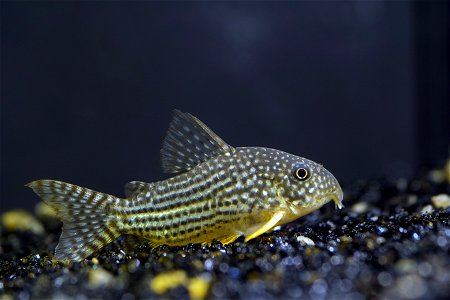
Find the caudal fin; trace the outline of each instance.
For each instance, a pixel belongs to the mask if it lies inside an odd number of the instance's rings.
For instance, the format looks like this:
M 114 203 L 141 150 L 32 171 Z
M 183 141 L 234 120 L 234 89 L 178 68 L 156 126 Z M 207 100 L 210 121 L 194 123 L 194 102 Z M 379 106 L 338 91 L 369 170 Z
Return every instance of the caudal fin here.
M 66 260 L 81 261 L 95 251 L 110 243 L 120 235 L 116 226 L 116 220 L 111 208 L 122 199 L 85 188 L 59 181 L 49 180 L 37 180 L 26 185 L 34 190 L 44 201 L 55 209 L 59 218 L 63 222 L 62 233 L 55 251 L 55 257 L 59 260 Z

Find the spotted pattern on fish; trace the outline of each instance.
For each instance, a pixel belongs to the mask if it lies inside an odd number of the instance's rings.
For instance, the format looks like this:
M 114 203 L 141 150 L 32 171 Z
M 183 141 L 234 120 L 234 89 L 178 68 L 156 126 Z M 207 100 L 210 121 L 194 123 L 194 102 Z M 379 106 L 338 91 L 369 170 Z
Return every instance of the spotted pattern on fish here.
M 148 240 L 152 246 L 165 244 L 173 246 L 191 243 L 210 243 L 216 239 L 227 245 L 243 234 L 247 241 L 271 230 L 276 226 L 283 225 L 317 209 L 332 199 L 340 209 L 343 196 L 342 190 L 334 176 L 319 164 L 307 159 L 274 149 L 259 147 L 231 147 L 199 120 L 190 114 L 175 111 L 161 151 L 162 165 L 164 172 L 177 174 L 166 180 L 150 183 L 135 181 L 128 183 L 125 187 L 126 198 L 120 198 L 59 181 L 49 180 L 38 180 L 28 184 L 44 201 L 54 207 L 63 223 L 62 233 L 55 253 L 56 259 L 80 261 L 122 235 L 133 235 Z

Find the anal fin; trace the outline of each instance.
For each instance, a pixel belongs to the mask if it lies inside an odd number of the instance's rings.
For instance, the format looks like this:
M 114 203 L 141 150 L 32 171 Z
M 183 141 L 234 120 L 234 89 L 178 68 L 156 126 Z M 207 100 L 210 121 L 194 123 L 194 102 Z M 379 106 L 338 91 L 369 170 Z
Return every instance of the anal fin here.
M 133 252 L 136 249 L 141 245 L 146 242 L 146 240 L 142 238 L 132 235 L 122 235 L 117 241 L 118 246 L 126 252 L 129 253 Z
M 281 220 L 285 213 L 283 212 L 277 212 L 277 213 L 273 215 L 269 221 L 256 229 L 256 230 L 252 232 L 251 231 L 247 237 L 246 235 L 245 242 L 246 242 L 266 232 L 275 226 Z

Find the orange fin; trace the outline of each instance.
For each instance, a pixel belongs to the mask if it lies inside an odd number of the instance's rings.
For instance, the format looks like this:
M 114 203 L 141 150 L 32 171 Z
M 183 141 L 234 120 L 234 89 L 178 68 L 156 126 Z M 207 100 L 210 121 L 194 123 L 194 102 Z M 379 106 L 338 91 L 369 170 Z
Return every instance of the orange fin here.
M 230 244 L 231 243 L 235 241 L 239 236 L 240 235 L 231 235 L 227 237 L 225 237 L 220 239 L 220 242 L 224 245 Z
M 240 235 L 232 235 L 228 236 L 224 236 L 217 239 L 214 239 L 219 241 L 224 245 L 226 245 L 231 243 L 235 241 L 239 236 Z M 213 241 L 208 241 L 210 242 L 202 242 L 201 245 L 204 246 L 211 246 Z
M 284 215 L 284 212 L 276 212 L 278 213 L 274 214 L 268 222 L 259 227 L 253 232 L 246 236 L 245 241 L 246 242 L 268 231 L 274 227 L 280 221 Z

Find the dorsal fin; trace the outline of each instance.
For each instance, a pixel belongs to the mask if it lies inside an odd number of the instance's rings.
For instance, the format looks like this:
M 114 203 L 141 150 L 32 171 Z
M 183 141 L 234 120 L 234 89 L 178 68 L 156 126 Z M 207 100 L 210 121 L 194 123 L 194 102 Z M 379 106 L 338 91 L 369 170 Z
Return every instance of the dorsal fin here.
M 219 155 L 233 152 L 236 150 L 226 143 L 203 123 L 189 113 L 184 113 L 178 110 L 174 110 L 172 120 L 162 146 L 161 153 L 161 158 L 162 168 L 165 173 L 179 173 L 187 171 L 199 164 Z

